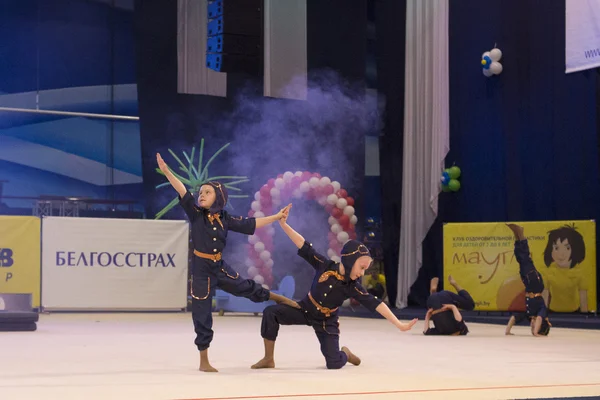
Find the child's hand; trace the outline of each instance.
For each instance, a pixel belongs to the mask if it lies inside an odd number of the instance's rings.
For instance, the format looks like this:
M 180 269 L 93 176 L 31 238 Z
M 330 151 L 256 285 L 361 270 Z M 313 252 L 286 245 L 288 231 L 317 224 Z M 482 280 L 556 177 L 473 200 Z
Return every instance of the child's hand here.
M 280 225 L 284 225 L 286 222 L 289 215 L 289 210 L 291 209 L 292 205 L 291 203 L 287 205 L 287 206 L 280 210 L 278 214 L 276 215 L 278 220 L 279 220 Z
M 157 153 L 156 156 L 159 169 L 163 172 L 165 172 L 168 170 L 168 166 L 167 165 L 164 161 L 159 153 Z

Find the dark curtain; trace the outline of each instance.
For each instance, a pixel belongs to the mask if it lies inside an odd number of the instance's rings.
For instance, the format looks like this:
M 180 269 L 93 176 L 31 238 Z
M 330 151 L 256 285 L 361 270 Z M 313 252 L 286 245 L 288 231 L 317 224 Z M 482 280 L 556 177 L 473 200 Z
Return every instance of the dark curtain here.
M 397 294 L 398 260 L 401 211 L 403 159 L 404 93 L 406 6 L 406 0 L 380 1 L 375 2 L 377 42 L 376 47 L 378 86 L 379 93 L 386 99 L 383 126 L 383 133 L 380 139 L 380 168 L 382 212 L 382 243 L 384 255 L 384 264 L 389 301 L 393 306 Z

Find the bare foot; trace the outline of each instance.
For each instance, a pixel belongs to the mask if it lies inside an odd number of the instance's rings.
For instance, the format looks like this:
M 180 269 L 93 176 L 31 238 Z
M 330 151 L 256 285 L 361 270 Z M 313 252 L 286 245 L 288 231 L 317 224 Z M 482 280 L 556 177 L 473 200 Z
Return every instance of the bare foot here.
M 361 359 L 352 353 L 348 348 L 344 346 L 340 349 L 345 353 L 346 353 L 348 359 L 349 360 L 347 361 L 356 366 L 360 365 L 361 361 Z
M 524 233 L 524 229 L 523 227 L 516 224 L 506 224 L 512 231 L 514 234 L 516 239 L 519 240 L 524 240 L 525 238 Z
M 213 367 L 209 364 L 208 363 L 206 364 L 201 364 L 199 368 L 200 371 L 205 372 L 218 372 L 218 370 Z
M 275 368 L 275 366 L 274 359 L 268 359 L 264 358 L 259 361 L 253 365 L 252 364 L 251 369 L 258 369 L 271 368 Z
M 450 284 L 454 286 L 458 285 L 457 284 L 456 280 L 450 275 L 449 274 L 448 279 Z
M 430 293 L 433 293 L 437 291 L 438 284 L 439 282 L 439 278 L 437 277 L 435 277 L 431 279 L 430 284 Z

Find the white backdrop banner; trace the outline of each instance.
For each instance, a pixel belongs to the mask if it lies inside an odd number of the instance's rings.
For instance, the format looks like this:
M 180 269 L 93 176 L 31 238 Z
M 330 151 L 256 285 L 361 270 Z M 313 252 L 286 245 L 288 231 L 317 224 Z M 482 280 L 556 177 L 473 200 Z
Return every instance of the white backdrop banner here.
M 566 57 L 566 73 L 570 73 L 593 68 L 600 66 L 600 0 L 566 0 L 566 47 L 565 51 Z
M 68 310 L 164 310 L 185 308 L 187 304 L 187 284 L 189 229 L 188 221 L 168 221 L 90 218 L 46 217 L 42 219 L 42 307 L 47 309 Z

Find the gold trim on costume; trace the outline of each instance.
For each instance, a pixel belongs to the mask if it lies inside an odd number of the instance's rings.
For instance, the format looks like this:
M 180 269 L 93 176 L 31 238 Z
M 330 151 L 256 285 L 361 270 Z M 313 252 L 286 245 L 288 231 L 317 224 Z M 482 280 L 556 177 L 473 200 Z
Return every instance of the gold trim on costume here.
M 337 271 L 326 271 L 319 277 L 318 282 L 321 283 L 327 280 L 330 276 L 334 276 L 337 279 L 341 281 L 344 281 L 344 276 L 340 275 Z
M 229 275 L 227 271 L 223 268 L 221 268 L 222 272 L 225 273 L 226 276 L 232 279 L 237 279 L 239 277 L 239 273 L 236 272 L 236 276 L 233 276 Z
M 331 333 L 327 331 L 325 323 L 326 322 L 324 319 L 323 324 L 323 328 L 324 332 L 328 334 L 329 335 L 338 335 L 339 337 L 339 333 Z M 338 325 L 339 327 L 339 322 Z M 339 328 L 338 329 L 339 331 Z
M 362 295 L 367 295 L 370 293 L 366 292 L 362 292 L 356 287 L 354 287 L 355 290 Z
M 362 245 L 359 245 L 358 249 L 352 252 L 348 253 L 341 254 L 342 258 L 344 256 L 349 256 L 358 253 L 365 255 L 369 255 L 370 254 L 369 251 L 365 245 L 361 244 Z M 364 251 L 363 249 L 364 247 Z
M 319 305 L 312 296 L 312 295 L 309 291 L 308 296 L 312 303 L 317 309 L 319 311 L 325 315 L 326 317 L 330 317 L 332 313 L 336 311 L 339 307 L 332 309 Z
M 222 258 L 222 254 L 221 252 L 214 254 L 209 254 L 200 252 L 196 250 L 193 251 L 193 252 L 197 257 L 207 259 L 212 260 L 215 262 L 220 261 Z
M 197 300 L 204 300 L 208 298 L 210 294 L 210 277 L 208 277 L 208 284 L 207 295 L 203 297 L 198 297 L 194 295 L 193 288 L 193 276 L 192 274 L 190 281 L 190 293 L 191 297 Z
M 223 223 L 221 221 L 219 214 L 212 214 L 208 213 L 207 216 L 212 226 L 215 219 L 216 220 L 222 228 L 224 229 Z

